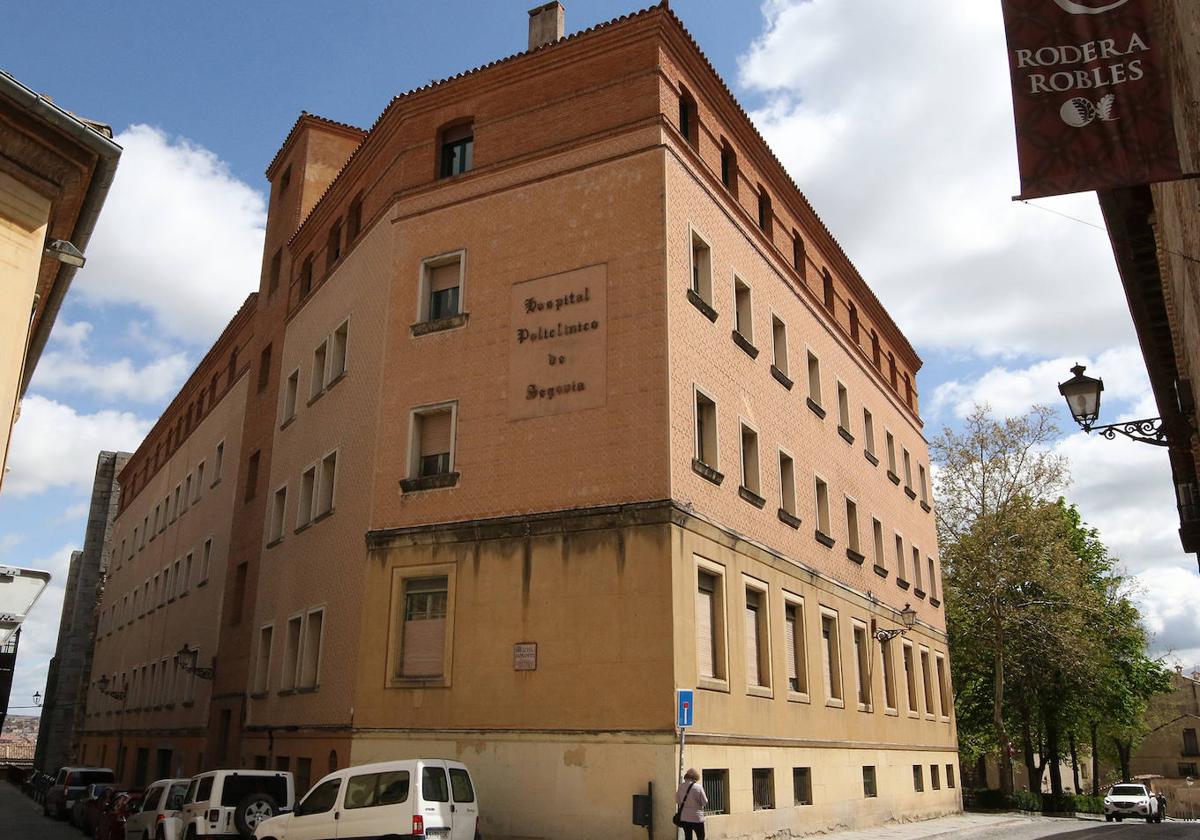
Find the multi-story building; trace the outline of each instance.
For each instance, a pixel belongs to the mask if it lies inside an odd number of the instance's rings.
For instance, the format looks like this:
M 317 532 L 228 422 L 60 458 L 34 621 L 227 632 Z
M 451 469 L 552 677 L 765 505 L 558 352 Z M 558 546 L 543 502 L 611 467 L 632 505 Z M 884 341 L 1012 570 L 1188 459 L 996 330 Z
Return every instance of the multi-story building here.
M 25 393 L 76 270 L 84 263 L 83 257 L 115 171 L 122 149 L 112 141 L 111 127 L 73 115 L 0 70 L 0 419 L 0 488 L 5 478 L 9 440 Z
M 369 131 L 303 114 L 267 170 L 271 192 L 262 275 L 239 349 L 250 374 L 223 432 L 196 449 L 185 421 L 188 387 L 124 471 L 134 485 L 114 538 L 127 539 L 224 434 L 235 494 L 209 511 L 187 513 L 226 533 L 224 596 L 205 611 L 218 627 L 205 752 L 191 745 L 184 767 L 240 764 L 293 769 L 302 788 L 332 767 L 424 753 L 460 757 L 474 769 L 487 836 L 631 837 L 630 798 L 655 782 L 654 826 L 668 831 L 680 762 L 703 770 L 714 837 L 925 816 L 958 810 L 956 742 L 935 533 L 916 384 L 920 360 L 666 4 L 563 38 L 562 5 L 532 10 L 528 51 L 395 98 Z M 100 670 L 111 675 L 167 662 L 180 633 L 167 603 L 162 632 L 118 627 Z M 133 732 L 131 713 L 106 708 L 89 738 L 140 748 L 165 742 L 167 717 Z M 109 611 L 149 583 L 166 558 L 136 565 L 126 586 L 110 585 Z M 675 722 L 675 689 L 695 689 L 694 722 L 681 757 Z M 912 629 L 881 643 L 875 633 L 898 628 L 909 604 Z M 133 639 L 154 637 L 132 662 Z

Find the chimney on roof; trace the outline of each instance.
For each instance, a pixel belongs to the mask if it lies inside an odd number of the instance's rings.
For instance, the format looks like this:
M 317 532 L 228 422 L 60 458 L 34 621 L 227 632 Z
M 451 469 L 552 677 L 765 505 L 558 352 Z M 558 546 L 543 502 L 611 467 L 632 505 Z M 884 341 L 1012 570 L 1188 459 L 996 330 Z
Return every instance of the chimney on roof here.
M 529 19 L 528 49 L 531 51 L 545 45 L 553 43 L 564 37 L 565 10 L 561 2 L 554 1 L 529 10 Z

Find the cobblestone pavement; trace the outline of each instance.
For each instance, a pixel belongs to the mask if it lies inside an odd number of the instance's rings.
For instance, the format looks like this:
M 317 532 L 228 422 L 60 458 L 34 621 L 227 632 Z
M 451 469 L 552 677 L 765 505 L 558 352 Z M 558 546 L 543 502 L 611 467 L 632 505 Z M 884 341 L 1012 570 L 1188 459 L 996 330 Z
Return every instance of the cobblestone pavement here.
M 1098 821 L 1029 816 L 1014 814 L 963 814 L 931 820 L 891 824 L 860 830 L 835 832 L 820 835 L 823 840 L 973 840 L 1035 840 L 1053 836 L 1057 840 L 1177 840 L 1200 840 L 1200 823 L 1172 821 L 1153 825 L 1132 821 L 1110 824 Z
M 0 781 L 0 840 L 83 840 L 84 836 L 79 830 L 67 824 L 42 815 L 41 807 L 23 794 L 18 788 L 6 782 Z

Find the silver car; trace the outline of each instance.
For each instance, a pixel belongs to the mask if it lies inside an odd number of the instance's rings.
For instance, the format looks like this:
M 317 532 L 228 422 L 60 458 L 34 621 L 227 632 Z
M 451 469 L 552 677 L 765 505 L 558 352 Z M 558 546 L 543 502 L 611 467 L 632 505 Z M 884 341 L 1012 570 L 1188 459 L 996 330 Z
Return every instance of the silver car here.
M 167 779 L 155 781 L 146 788 L 140 811 L 128 815 L 125 825 L 125 840 L 181 840 L 180 821 L 174 818 L 182 805 L 190 779 Z

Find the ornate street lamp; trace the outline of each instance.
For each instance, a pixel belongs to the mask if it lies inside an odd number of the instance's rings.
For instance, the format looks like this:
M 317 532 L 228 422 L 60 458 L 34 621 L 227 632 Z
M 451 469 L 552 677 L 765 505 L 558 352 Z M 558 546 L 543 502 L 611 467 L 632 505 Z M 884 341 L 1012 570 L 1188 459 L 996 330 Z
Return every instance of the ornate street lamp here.
M 175 665 L 186 673 L 191 674 L 201 679 L 213 680 L 215 672 L 215 667 L 202 667 L 197 665 L 199 650 L 190 648 L 185 641 L 181 648 L 173 657 Z
M 40 692 L 35 691 L 33 696 L 33 700 L 35 707 L 41 707 L 42 703 L 42 696 Z
M 111 681 L 107 675 L 103 675 L 97 682 L 97 686 L 101 693 L 115 700 L 123 701 L 127 698 L 125 688 L 109 690 Z
M 874 635 L 875 639 L 880 642 L 884 642 L 889 641 L 897 636 L 906 634 L 915 624 L 916 615 L 916 611 L 912 609 L 910 604 L 906 603 L 904 608 L 900 612 L 900 617 L 902 626 L 890 629 L 876 629 Z
M 1065 398 L 1072 416 L 1087 434 L 1094 430 L 1111 441 L 1118 433 L 1135 441 L 1160 446 L 1169 446 L 1161 418 L 1148 418 L 1121 423 L 1097 426 L 1094 422 L 1098 419 L 1103 381 L 1084 375 L 1085 366 L 1077 364 L 1070 369 L 1074 377 L 1058 385 L 1060 394 Z

